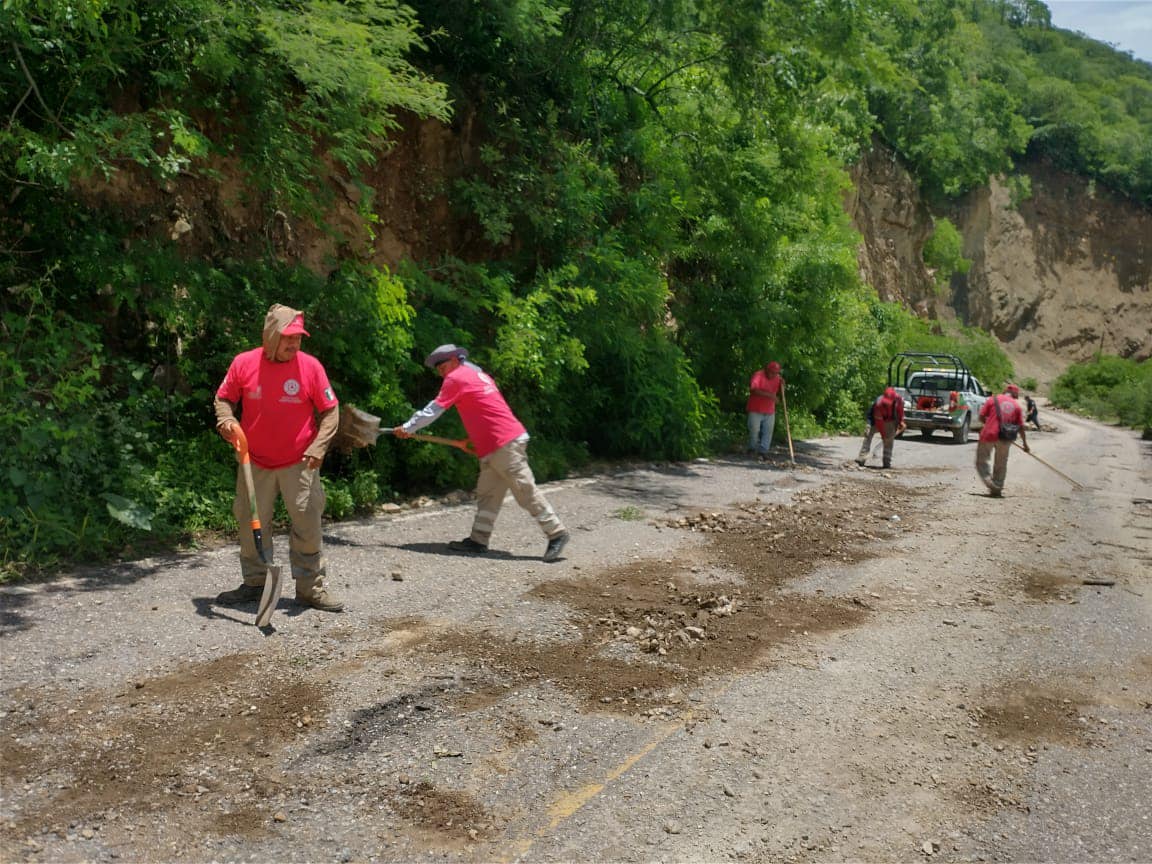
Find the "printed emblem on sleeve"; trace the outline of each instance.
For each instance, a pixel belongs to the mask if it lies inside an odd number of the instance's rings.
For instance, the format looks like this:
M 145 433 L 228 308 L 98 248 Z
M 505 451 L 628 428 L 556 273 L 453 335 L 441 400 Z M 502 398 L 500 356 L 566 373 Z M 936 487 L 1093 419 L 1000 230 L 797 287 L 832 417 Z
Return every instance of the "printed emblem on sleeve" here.
M 333 392 L 331 388 L 325 388 L 323 392 L 325 398 L 329 401 L 334 401 L 335 397 Z

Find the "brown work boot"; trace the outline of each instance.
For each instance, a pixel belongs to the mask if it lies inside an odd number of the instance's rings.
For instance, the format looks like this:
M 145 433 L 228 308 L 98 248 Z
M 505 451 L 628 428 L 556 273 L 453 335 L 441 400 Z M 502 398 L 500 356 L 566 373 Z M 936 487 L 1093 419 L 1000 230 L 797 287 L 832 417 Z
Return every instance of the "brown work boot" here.
M 256 602 L 260 600 L 264 589 L 264 585 L 256 585 L 242 584 L 238 588 L 220 593 L 216 598 L 215 602 L 220 605 L 232 606 L 250 602 Z
M 321 588 L 306 594 L 297 592 L 296 599 L 297 603 L 303 606 L 314 608 L 321 611 L 332 612 L 341 612 L 344 608 L 344 603 L 331 596 L 325 589 Z

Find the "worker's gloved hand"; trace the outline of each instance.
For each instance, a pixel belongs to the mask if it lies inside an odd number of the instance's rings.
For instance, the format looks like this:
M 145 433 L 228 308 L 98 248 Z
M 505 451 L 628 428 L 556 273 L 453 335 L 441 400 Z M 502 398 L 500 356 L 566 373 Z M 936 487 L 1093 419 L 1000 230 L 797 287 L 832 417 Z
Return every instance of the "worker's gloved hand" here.
M 404 430 L 402 426 L 398 426 L 393 428 L 393 435 L 398 438 L 407 438 L 411 437 L 411 433 Z
M 235 443 L 237 436 L 237 431 L 240 427 L 236 421 L 227 421 L 219 427 L 219 432 L 224 439 L 230 443 Z

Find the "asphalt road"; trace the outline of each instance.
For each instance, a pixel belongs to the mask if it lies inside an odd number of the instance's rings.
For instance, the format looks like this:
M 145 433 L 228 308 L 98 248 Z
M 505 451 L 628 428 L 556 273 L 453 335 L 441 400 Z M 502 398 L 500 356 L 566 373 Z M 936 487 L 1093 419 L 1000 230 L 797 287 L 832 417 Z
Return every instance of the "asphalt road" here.
M 1029 438 L 1037 455 L 1084 485 L 1081 490 L 1022 451 L 1012 453 L 1004 499 L 986 498 L 972 468 L 975 445 L 915 437 L 898 442 L 892 471 L 853 464 L 858 438 L 801 442 L 793 466 L 784 451 L 767 465 L 736 458 L 627 468 L 550 485 L 546 492 L 575 535 L 562 562 L 542 564 L 543 538 L 509 500 L 487 557 L 451 555 L 444 544 L 467 534 L 471 505 L 435 503 L 328 528 L 328 555 L 349 611 L 339 616 L 298 609 L 285 596 L 267 631 L 252 627 L 253 607 L 217 608 L 210 598 L 238 581 L 234 547 L 81 572 L 48 583 L 0 587 L 1 861 L 1152 861 L 1152 455 L 1134 433 L 1047 411 L 1050 429 Z

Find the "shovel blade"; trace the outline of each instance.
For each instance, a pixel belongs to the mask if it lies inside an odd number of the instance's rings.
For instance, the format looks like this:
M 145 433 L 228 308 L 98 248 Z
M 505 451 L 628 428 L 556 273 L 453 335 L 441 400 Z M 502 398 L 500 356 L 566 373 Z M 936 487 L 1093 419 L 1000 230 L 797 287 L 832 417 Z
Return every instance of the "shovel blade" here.
M 255 623 L 256 627 L 263 627 L 269 624 L 272 614 L 278 603 L 282 588 L 282 571 L 280 565 L 272 565 L 268 569 L 263 591 L 258 608 Z
M 333 444 L 334 448 L 343 452 L 374 445 L 381 434 L 387 434 L 380 428 L 381 419 L 366 412 L 349 405 L 340 407 L 340 422 Z

